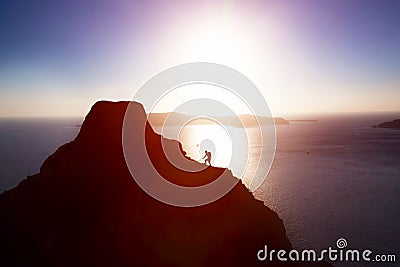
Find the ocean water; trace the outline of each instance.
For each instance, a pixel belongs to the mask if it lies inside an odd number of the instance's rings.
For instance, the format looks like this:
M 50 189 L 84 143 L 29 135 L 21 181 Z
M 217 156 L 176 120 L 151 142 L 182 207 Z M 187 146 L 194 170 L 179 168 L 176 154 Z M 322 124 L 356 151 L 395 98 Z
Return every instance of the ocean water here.
M 392 120 L 400 115 L 369 115 L 324 117 L 317 123 L 300 123 L 277 126 L 277 149 L 274 162 L 268 177 L 261 187 L 255 192 L 255 196 L 277 212 L 285 223 L 287 234 L 295 248 L 323 250 L 331 246 L 336 249 L 336 239 L 345 238 L 349 248 L 364 250 L 369 249 L 378 254 L 396 254 L 397 263 L 366 263 L 336 262 L 334 266 L 400 266 L 400 147 L 400 130 L 373 128 L 369 127 L 383 121 Z M 306 153 L 308 148 L 310 153 Z
M 255 197 L 277 212 L 285 224 L 288 236 L 295 248 L 321 250 L 330 246 L 336 248 L 336 239 L 345 238 L 348 243 L 348 248 L 373 250 L 374 254 L 396 254 L 397 262 L 374 264 L 343 262 L 333 263 L 337 267 L 354 266 L 400 266 L 400 226 L 400 130 L 372 128 L 373 125 L 400 117 L 398 113 L 379 113 L 375 114 L 332 115 L 314 116 L 319 122 L 297 123 L 277 126 L 277 148 L 274 160 L 267 179 L 254 193 Z M 42 162 L 61 145 L 73 139 L 79 131 L 80 117 L 66 119 L 0 119 L 0 192 L 15 186 L 29 174 L 37 173 Z M 250 163 L 257 160 L 260 143 L 256 138 L 249 142 Z M 197 141 L 192 143 L 185 138 L 183 146 L 197 159 L 201 154 L 195 155 Z M 249 229 L 249 231 L 262 231 L 262 229 Z M 168 129 L 163 133 L 168 137 Z M 207 128 L 206 133 L 213 132 Z
M 20 181 L 26 178 L 27 175 L 31 175 L 39 172 L 39 169 L 45 159 L 53 153 L 61 145 L 73 140 L 79 131 L 79 126 L 82 122 L 82 118 L 19 118 L 15 119 L 7 118 L 0 118 L 0 192 L 11 188 L 17 186 Z

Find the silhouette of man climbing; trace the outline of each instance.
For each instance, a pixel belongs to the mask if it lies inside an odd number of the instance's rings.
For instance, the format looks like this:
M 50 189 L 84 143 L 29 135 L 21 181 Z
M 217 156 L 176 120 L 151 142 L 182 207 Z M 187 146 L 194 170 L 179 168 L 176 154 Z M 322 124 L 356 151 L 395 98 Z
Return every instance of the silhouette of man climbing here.
M 207 164 L 207 161 L 211 167 L 211 152 L 206 150 L 205 149 L 205 154 L 203 158 L 201 159 L 205 159 L 205 164 Z

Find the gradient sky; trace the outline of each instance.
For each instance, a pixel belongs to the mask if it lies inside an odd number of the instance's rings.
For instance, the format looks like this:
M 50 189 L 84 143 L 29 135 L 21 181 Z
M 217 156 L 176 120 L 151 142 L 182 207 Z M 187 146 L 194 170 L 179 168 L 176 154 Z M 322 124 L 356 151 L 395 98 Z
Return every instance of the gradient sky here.
M 338 0 L 334 1 L 202 1 L 96 1 L 0 1 L 0 116 L 83 116 L 97 99 L 129 100 L 143 83 L 153 75 L 169 67 L 187 62 L 202 61 L 216 62 L 235 68 L 250 78 L 262 91 L 274 114 L 342 112 L 400 111 L 400 1 Z

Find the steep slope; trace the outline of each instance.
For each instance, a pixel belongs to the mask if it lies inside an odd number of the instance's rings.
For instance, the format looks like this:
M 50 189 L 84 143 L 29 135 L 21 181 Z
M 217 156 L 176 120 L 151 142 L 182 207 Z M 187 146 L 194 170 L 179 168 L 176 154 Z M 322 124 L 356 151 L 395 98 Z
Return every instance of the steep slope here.
M 38 174 L 30 176 L 16 187 L 0 196 L 0 236 L 1 266 L 250 266 L 260 264 L 274 267 L 278 262 L 258 262 L 256 254 L 266 243 L 270 249 L 291 249 L 291 245 L 285 234 L 285 228 L 277 214 L 255 199 L 240 182 L 226 196 L 208 205 L 192 208 L 176 207 L 161 203 L 145 193 L 132 178 L 124 160 L 121 138 L 123 121 L 128 102 L 98 102 L 91 108 L 75 140 L 62 146 L 44 162 Z M 223 171 L 233 179 L 237 179 L 223 169 L 211 167 L 192 173 L 177 169 L 169 163 L 161 147 L 162 140 L 181 150 L 179 143 L 162 139 L 146 123 L 146 143 L 149 155 L 156 169 L 167 179 L 177 184 L 188 186 L 197 186 L 215 180 Z M 142 105 L 133 103 L 138 120 L 147 120 Z M 200 167 L 198 163 L 189 160 L 194 169 Z M 286 266 L 298 266 L 292 263 Z M 137 139 L 142 135 L 137 132 Z

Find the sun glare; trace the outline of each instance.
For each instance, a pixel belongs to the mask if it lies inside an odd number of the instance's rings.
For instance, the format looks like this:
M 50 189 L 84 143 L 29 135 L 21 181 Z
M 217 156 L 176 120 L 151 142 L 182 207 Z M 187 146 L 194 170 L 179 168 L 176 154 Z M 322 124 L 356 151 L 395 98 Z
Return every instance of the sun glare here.
M 286 75 L 293 78 L 291 71 L 294 65 L 291 56 L 287 49 L 287 42 L 284 35 L 275 27 L 272 18 L 265 18 L 262 23 L 257 19 L 251 18 L 242 11 L 233 8 L 228 12 L 221 14 L 217 12 L 201 13 L 187 18 L 183 14 L 181 18 L 176 18 L 173 29 L 165 33 L 163 44 L 163 51 L 159 53 L 165 67 L 190 62 L 211 62 L 228 66 L 240 72 L 250 79 L 258 87 L 265 98 L 275 100 L 285 98 L 280 93 L 279 88 L 289 88 Z M 165 54 L 165 49 L 171 52 Z M 242 19 L 237 20 L 238 16 Z
M 184 103 L 196 99 L 209 99 L 214 100 L 219 103 L 222 103 L 231 110 L 231 114 L 226 114 L 220 109 L 208 107 L 203 107 L 209 110 L 209 115 L 218 116 L 224 116 L 236 114 L 251 114 L 252 112 L 245 102 L 236 95 L 228 90 L 215 85 L 203 84 L 190 84 L 172 90 L 167 94 L 160 97 L 157 103 L 153 107 L 151 112 L 154 113 L 171 112 Z M 193 112 L 195 116 L 199 111 L 192 108 L 191 112 Z
M 226 129 L 221 125 L 213 121 L 209 120 L 207 125 L 196 125 L 196 120 L 195 120 L 185 125 L 180 131 L 178 140 L 183 144 L 183 148 L 188 154 L 188 156 L 196 160 L 203 162 L 202 158 L 204 155 L 206 150 L 210 151 L 212 155 L 211 163 L 215 166 L 224 167 L 228 167 L 232 156 L 232 142 Z
M 174 40 L 167 40 L 170 45 L 168 51 L 174 51 L 174 59 L 180 58 L 186 62 L 192 61 L 213 62 L 230 66 L 241 71 L 246 71 L 248 67 L 257 65 L 257 61 L 261 60 L 265 52 L 274 51 L 276 46 L 275 41 L 264 42 L 264 34 L 271 35 L 275 35 L 275 31 L 272 26 L 264 24 L 261 35 L 257 24 L 257 20 L 246 17 L 242 12 L 230 7 L 230 9 L 224 13 L 220 13 L 215 10 L 191 16 L 190 18 L 184 16 L 175 22 L 176 26 L 166 37 L 174 36 Z M 239 16 L 241 20 L 236 20 Z M 271 57 L 275 54 L 271 52 Z

